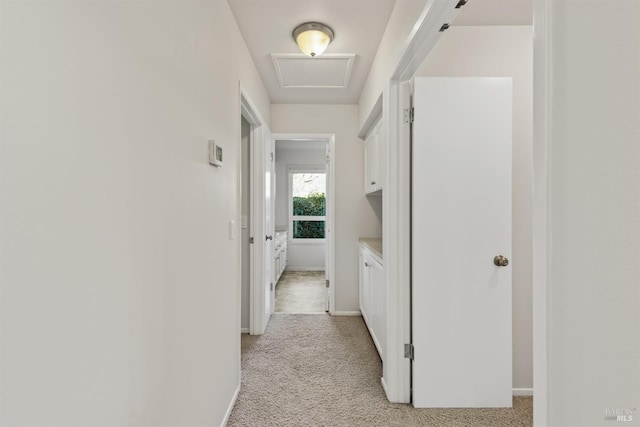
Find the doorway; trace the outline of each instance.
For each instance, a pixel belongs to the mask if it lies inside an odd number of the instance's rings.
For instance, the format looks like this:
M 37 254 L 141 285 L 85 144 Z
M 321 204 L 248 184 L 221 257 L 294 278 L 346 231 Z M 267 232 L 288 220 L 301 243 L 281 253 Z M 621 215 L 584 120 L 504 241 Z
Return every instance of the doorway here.
M 279 134 L 273 137 L 275 144 L 275 222 L 276 244 L 275 263 L 276 267 L 275 296 L 275 312 L 288 313 L 333 313 L 332 264 L 333 242 L 332 236 L 333 212 L 332 146 L 334 139 L 333 135 L 301 135 Z
M 241 154 L 238 158 L 238 179 L 240 183 L 239 196 L 238 220 L 246 233 L 241 233 L 248 239 L 240 244 L 241 261 L 240 265 L 241 271 L 240 278 L 248 278 L 245 288 L 241 287 L 241 331 L 247 332 L 253 335 L 260 335 L 264 333 L 274 305 L 273 260 L 274 253 L 273 234 L 273 195 L 275 188 L 273 180 L 273 142 L 268 127 L 240 84 L 241 124 Z M 245 195 L 248 200 L 244 207 L 242 202 Z
M 426 23 L 412 40 L 398 64 L 389 84 L 389 101 L 384 105 L 391 111 L 410 112 L 410 95 L 414 77 L 513 77 L 514 134 L 513 159 L 513 250 L 510 267 L 513 272 L 513 380 L 511 392 L 513 396 L 533 394 L 532 382 L 532 360 L 534 353 L 532 340 L 531 273 L 531 222 L 532 202 L 531 183 L 533 162 L 531 157 L 532 137 L 532 111 L 533 35 L 531 26 L 501 26 L 451 27 L 442 34 L 442 22 L 453 23 L 454 12 L 443 1 L 441 10 L 434 7 L 427 14 Z M 387 279 L 389 283 L 401 283 L 406 284 L 394 290 L 389 307 L 389 361 L 384 367 L 390 401 L 411 403 L 411 359 L 402 353 L 403 345 L 412 340 L 411 319 L 405 314 L 410 312 L 411 291 L 409 278 L 412 270 L 408 257 L 394 257 L 390 255 L 388 261 Z M 401 120 L 391 120 L 389 127 L 390 141 L 398 140 L 398 144 L 389 144 L 388 161 L 390 197 L 385 203 L 384 243 L 390 248 L 410 248 L 411 231 L 405 224 L 410 223 L 411 203 L 410 195 L 411 127 L 410 120 L 402 120 L 408 115 L 396 114 Z M 521 55 L 527 55 L 527 59 L 520 61 Z M 464 49 L 465 55 L 458 55 Z M 524 242 L 520 236 L 527 236 Z
M 251 235 L 251 184 L 251 143 L 250 139 L 251 125 L 244 116 L 241 116 L 241 214 L 240 218 L 241 238 L 241 333 L 250 333 L 250 308 L 251 266 L 251 245 L 250 241 Z

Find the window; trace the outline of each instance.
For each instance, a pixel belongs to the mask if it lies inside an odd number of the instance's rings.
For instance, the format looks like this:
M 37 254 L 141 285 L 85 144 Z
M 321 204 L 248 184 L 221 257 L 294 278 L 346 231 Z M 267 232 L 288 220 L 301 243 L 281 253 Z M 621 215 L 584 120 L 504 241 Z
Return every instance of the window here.
M 326 174 L 323 167 L 289 167 L 289 219 L 290 235 L 292 240 L 318 241 L 325 238 L 326 202 Z

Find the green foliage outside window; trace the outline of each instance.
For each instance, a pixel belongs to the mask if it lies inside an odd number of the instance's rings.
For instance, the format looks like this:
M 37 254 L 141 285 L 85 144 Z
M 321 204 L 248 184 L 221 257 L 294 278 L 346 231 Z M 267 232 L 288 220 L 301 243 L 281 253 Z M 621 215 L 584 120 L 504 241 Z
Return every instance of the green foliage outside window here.
M 293 216 L 325 216 L 326 202 L 326 198 L 324 193 L 313 193 L 306 197 L 293 197 Z
M 293 197 L 293 216 L 326 216 L 326 197 L 324 193 L 313 193 L 306 197 Z M 297 220 L 293 222 L 293 238 L 314 239 L 321 239 L 325 237 L 324 228 L 325 230 L 325 221 L 320 221 L 316 220 L 310 221 L 301 221 Z

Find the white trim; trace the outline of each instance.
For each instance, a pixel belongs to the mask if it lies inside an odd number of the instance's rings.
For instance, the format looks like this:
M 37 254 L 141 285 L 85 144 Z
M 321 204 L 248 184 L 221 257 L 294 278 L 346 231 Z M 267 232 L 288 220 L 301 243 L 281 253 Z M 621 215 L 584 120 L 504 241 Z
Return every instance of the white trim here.
M 533 396 L 534 394 L 534 389 L 532 388 L 513 388 L 512 391 L 512 395 L 515 396 Z
M 532 292 L 533 302 L 533 424 L 537 427 L 550 425 L 551 380 L 549 373 L 550 358 L 549 354 L 551 325 L 550 304 L 552 285 L 548 272 L 552 256 L 550 248 L 552 226 L 549 215 L 551 200 L 549 185 L 550 179 L 548 166 L 551 161 L 551 134 L 552 92 L 551 81 L 552 59 L 551 39 L 553 35 L 551 30 L 552 0 L 533 1 L 533 27 L 534 31 L 533 50 L 533 214 L 533 288 Z
M 323 266 L 319 266 L 321 267 L 286 267 L 285 271 L 316 271 L 320 272 L 321 271 L 325 271 L 325 267 Z
M 361 139 L 366 139 L 369 134 L 378 122 L 382 119 L 383 111 L 383 94 L 381 93 L 369 114 L 358 135 Z
M 387 398 L 394 403 L 411 403 L 411 365 L 409 359 L 404 358 L 404 344 L 411 342 L 411 325 L 410 294 L 411 290 L 410 267 L 410 243 L 411 239 L 410 220 L 410 127 L 404 124 L 404 108 L 409 107 L 409 85 L 407 80 L 411 78 L 441 35 L 440 28 L 444 23 L 450 23 L 460 10 L 454 8 L 458 1 L 450 0 L 429 0 L 423 10 L 401 51 L 400 58 L 389 81 L 388 96 L 383 101 L 383 116 L 386 141 L 386 174 L 383 186 L 386 190 L 383 199 L 383 248 L 387 289 L 387 340 L 386 359 L 382 369 L 386 385 Z
M 329 88 L 346 88 L 349 84 L 354 61 L 356 54 L 323 54 L 317 58 L 312 58 L 302 54 L 271 54 L 272 61 L 279 83 L 282 88 Z M 279 61 L 279 59 L 296 59 L 308 61 L 316 61 L 326 59 L 346 59 L 347 63 L 345 71 L 344 81 L 344 85 L 286 85 L 283 78 Z
M 388 394 L 386 382 L 385 383 L 384 377 L 381 377 L 380 380 L 381 380 L 381 384 L 385 393 L 386 396 Z
M 251 149 L 251 174 L 252 178 L 250 194 L 251 201 L 250 228 L 252 236 L 257 243 L 262 242 L 263 238 L 267 233 L 265 229 L 265 224 L 264 163 L 265 134 L 269 132 L 262 117 L 240 82 L 239 89 L 241 114 L 251 125 L 250 139 Z M 265 257 L 263 244 L 252 244 L 250 248 L 250 262 L 251 266 L 250 281 L 250 321 L 249 330 L 252 335 L 261 335 L 265 331 L 269 314 L 266 309 L 266 293 L 264 285 L 265 281 L 264 275 L 266 270 L 264 263 Z M 241 224 L 240 209 L 238 209 L 237 223 Z M 238 173 L 241 174 L 241 167 L 238 166 Z M 241 183 L 241 175 L 237 182 Z M 238 164 L 240 163 L 240 156 L 238 156 Z
M 412 78 L 428 54 L 439 39 L 442 33 L 440 29 L 443 24 L 453 22 L 460 10 L 455 8 L 459 0 L 428 0 L 422 12 L 405 43 L 399 60 L 391 77 L 391 80 L 400 81 L 408 80 Z
M 309 239 L 301 238 L 294 238 L 293 221 L 321 221 L 325 222 L 325 231 L 326 229 L 326 205 L 325 208 L 325 216 L 307 216 L 293 215 L 293 193 L 292 174 L 309 173 L 325 174 L 325 183 L 328 172 L 324 164 L 287 164 L 287 226 L 288 232 L 287 239 L 290 244 L 325 244 L 326 238 Z M 329 192 L 325 184 L 325 195 Z
M 248 334 L 249 332 L 249 328 L 241 328 L 240 331 L 241 334 Z
M 410 261 L 410 241 L 411 237 L 410 222 L 410 168 L 411 164 L 410 153 L 410 126 L 404 123 L 403 109 L 409 107 L 409 84 L 406 82 L 390 81 L 388 100 L 384 104 L 384 110 L 388 119 L 384 119 L 388 124 L 386 134 L 386 175 L 383 187 L 387 189 L 383 198 L 383 246 L 385 278 L 387 285 L 387 330 L 385 360 L 383 367 L 383 375 L 386 384 L 387 398 L 394 403 L 411 403 L 411 361 L 404 357 L 404 344 L 411 342 Z
M 402 167 L 409 167 L 402 152 L 402 126 L 403 120 L 400 99 L 400 83 L 410 79 L 439 38 L 439 27 L 444 22 L 451 22 L 458 11 L 450 8 L 458 1 L 440 0 L 428 0 L 410 35 L 401 50 L 402 54 L 389 83 L 388 98 L 383 104 L 384 119 L 387 125 L 387 176 L 384 186 L 387 190 L 383 199 L 383 240 L 388 287 L 387 359 L 384 366 L 387 397 L 393 402 L 409 403 L 410 383 L 404 380 L 411 377 L 402 368 L 403 360 L 399 358 L 400 346 L 410 327 L 408 322 L 403 329 L 403 307 L 407 306 L 407 296 L 403 290 L 409 279 L 401 258 L 393 251 L 403 251 L 409 243 L 410 231 L 403 227 L 403 208 L 410 187 L 402 185 Z M 549 208 L 548 169 L 550 140 L 549 136 L 551 95 L 550 79 L 551 61 L 550 38 L 551 0 L 533 1 L 534 13 L 534 228 L 533 234 L 534 276 L 533 299 L 534 355 L 534 426 L 548 426 L 549 403 L 551 399 L 549 385 L 551 380 L 548 376 L 550 315 L 548 309 L 551 290 L 547 269 L 550 262 L 549 244 L 551 228 L 547 214 Z M 375 114 L 371 112 L 367 121 L 372 121 Z M 366 134 L 364 125 L 360 135 Z M 395 288 L 391 284 L 401 284 Z
M 306 239 L 300 238 L 294 239 L 287 237 L 288 244 L 296 246 L 304 246 L 306 245 L 311 246 L 324 245 L 326 242 L 326 238 L 318 239 Z M 327 221 L 325 220 L 323 219 L 323 221 Z
M 335 240 L 333 237 L 333 231 L 335 227 L 335 134 L 319 133 L 278 133 L 272 135 L 273 140 L 285 140 L 312 141 L 323 140 L 327 143 L 329 150 L 329 158 L 328 167 L 324 169 L 327 174 L 328 184 L 327 182 L 326 231 L 325 241 L 327 245 L 328 257 L 328 262 L 324 270 L 329 272 L 330 287 L 329 285 L 329 314 L 334 314 L 335 308 Z
M 360 311 L 335 311 L 332 313 L 330 313 L 334 316 L 360 316 L 362 315 Z
M 221 427 L 225 427 L 227 424 L 229 420 L 232 411 L 239 395 L 240 389 L 240 384 L 238 384 L 227 410 L 221 424 Z

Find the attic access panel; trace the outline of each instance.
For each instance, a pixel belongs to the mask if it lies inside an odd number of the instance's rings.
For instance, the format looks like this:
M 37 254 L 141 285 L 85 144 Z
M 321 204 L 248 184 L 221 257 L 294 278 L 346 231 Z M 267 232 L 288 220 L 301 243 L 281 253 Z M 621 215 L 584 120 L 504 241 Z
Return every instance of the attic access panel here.
M 320 57 L 312 58 L 299 54 L 271 54 L 276 73 L 281 87 L 288 88 L 346 88 L 349 83 L 352 68 L 355 58 L 355 54 L 324 54 Z

